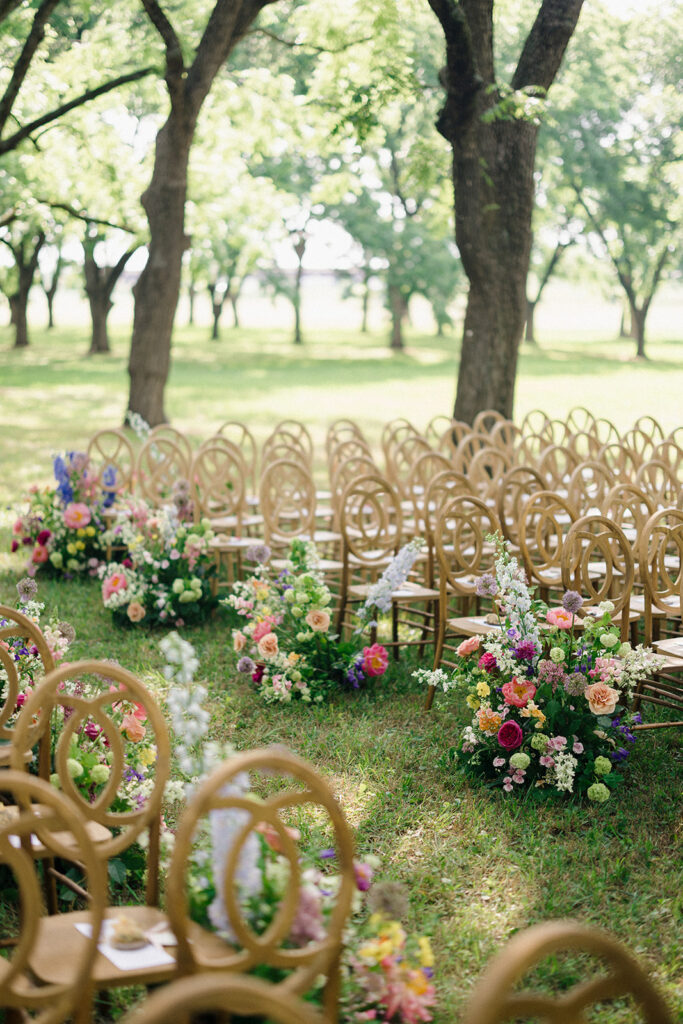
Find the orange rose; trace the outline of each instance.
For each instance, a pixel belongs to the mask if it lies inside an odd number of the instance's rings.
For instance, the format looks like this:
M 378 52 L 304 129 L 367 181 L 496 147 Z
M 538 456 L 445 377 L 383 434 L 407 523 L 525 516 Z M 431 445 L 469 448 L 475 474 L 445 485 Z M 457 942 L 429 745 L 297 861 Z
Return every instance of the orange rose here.
M 235 652 L 240 652 L 245 646 L 247 642 L 247 638 L 241 631 L 237 630 L 233 630 L 233 648 Z
M 266 659 L 272 658 L 277 654 L 279 649 L 278 640 L 276 634 L 272 632 L 269 632 L 258 641 L 258 651 L 261 656 Z
M 465 657 L 475 652 L 479 649 L 481 641 L 479 636 L 471 636 L 461 642 L 456 652 L 460 657 Z
M 328 630 L 330 623 L 330 617 L 328 613 L 322 610 L 311 610 L 306 616 L 305 621 L 312 630 L 318 632 L 324 632 Z
M 620 695 L 618 691 L 601 682 L 596 682 L 587 687 L 584 692 L 584 695 L 588 701 L 591 712 L 595 715 L 609 715 L 613 713 L 619 701 Z
M 134 714 L 126 713 L 123 718 L 120 729 L 127 737 L 131 742 L 139 742 L 145 737 L 146 729 Z
M 138 601 L 132 601 L 127 608 L 127 616 L 131 622 L 136 623 L 140 621 L 144 618 L 146 613 L 144 608 Z

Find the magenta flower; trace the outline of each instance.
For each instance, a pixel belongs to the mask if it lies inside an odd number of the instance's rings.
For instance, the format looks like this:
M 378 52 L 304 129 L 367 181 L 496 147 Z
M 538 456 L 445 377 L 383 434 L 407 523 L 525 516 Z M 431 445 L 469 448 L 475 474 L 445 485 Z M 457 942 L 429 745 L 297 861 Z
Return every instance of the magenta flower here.
M 487 672 L 491 673 L 497 669 L 497 662 L 495 656 L 490 652 L 485 652 L 480 658 L 477 666 Z
M 523 740 L 523 733 L 521 728 L 518 723 L 513 720 L 506 720 L 498 731 L 497 738 L 500 745 L 507 750 L 513 750 L 520 746 Z

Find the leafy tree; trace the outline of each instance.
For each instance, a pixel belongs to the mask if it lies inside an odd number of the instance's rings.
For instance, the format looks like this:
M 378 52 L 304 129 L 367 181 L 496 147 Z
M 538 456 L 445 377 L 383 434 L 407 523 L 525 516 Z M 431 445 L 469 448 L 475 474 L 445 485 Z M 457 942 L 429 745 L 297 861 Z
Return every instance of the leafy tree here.
M 454 416 L 469 423 L 483 408 L 495 408 L 508 417 L 512 415 L 518 349 L 526 316 L 526 281 L 531 243 L 531 223 L 534 200 L 534 168 L 541 102 L 557 75 L 567 45 L 577 23 L 583 0 L 542 0 L 508 82 L 496 69 L 494 54 L 494 0 L 427 0 L 445 35 L 446 62 L 441 78 L 447 95 L 436 126 L 452 147 L 456 240 L 469 286 Z

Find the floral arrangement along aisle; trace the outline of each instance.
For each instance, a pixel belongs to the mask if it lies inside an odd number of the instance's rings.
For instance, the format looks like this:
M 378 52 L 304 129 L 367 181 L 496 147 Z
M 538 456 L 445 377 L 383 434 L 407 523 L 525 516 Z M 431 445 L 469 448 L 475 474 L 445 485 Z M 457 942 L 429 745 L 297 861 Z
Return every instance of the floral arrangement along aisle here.
M 388 665 L 387 650 L 378 643 L 363 647 L 361 641 L 345 642 L 331 632 L 331 592 L 316 569 L 317 557 L 314 545 L 296 540 L 291 545 L 287 566 L 278 572 L 269 565 L 271 550 L 265 545 L 255 545 L 247 550 L 247 559 L 256 563 L 252 575 L 234 585 L 232 594 L 223 603 L 234 610 L 241 620 L 239 628 L 233 630 L 233 648 L 240 656 L 237 667 L 240 672 L 250 675 L 265 700 L 271 702 L 289 702 L 295 697 L 307 702 L 321 702 L 330 690 L 342 687 L 357 689 L 370 679 L 383 675 Z
M 379 860 L 371 856 L 354 861 L 356 891 L 350 920 L 344 930 L 339 1021 L 354 1024 L 370 1020 L 409 1024 L 431 1021 L 436 996 L 433 982 L 434 960 L 428 936 L 408 934 L 400 922 L 410 909 L 407 897 L 399 883 L 375 881 Z M 235 897 L 243 925 L 258 936 L 267 934 L 292 886 L 292 868 L 283 848 L 283 834 L 268 820 L 242 834 L 250 813 L 239 806 L 212 809 L 196 831 L 186 878 L 189 915 L 203 927 L 213 931 L 233 947 L 241 945 L 232 926 L 224 892 L 226 865 L 236 842 L 240 844 L 234 875 Z M 208 699 L 208 689 L 193 679 L 199 664 L 192 646 L 172 632 L 159 643 L 167 663 L 163 672 L 170 684 L 167 698 L 179 774 L 186 780 L 169 784 L 169 799 L 188 799 L 212 770 L 236 752 L 229 745 L 206 740 L 210 716 L 203 706 Z M 342 878 L 334 866 L 336 854 L 334 847 L 314 848 L 311 837 L 305 845 L 300 829 L 285 824 L 286 837 L 296 845 L 300 878 L 298 905 L 283 948 L 300 949 L 324 939 Z M 243 801 L 249 798 L 254 781 L 243 771 L 221 790 L 221 796 L 233 796 Z M 259 967 L 259 974 L 278 982 L 284 976 L 281 968 Z M 317 1002 L 322 998 L 322 980 L 318 980 L 309 998 Z M 316 812 L 315 822 L 299 821 L 314 831 L 321 826 Z M 168 829 L 161 843 L 168 857 Z
M 105 607 L 113 612 L 114 620 L 119 624 L 176 625 L 204 620 L 216 606 L 217 601 L 212 591 L 211 581 L 215 571 L 215 560 L 211 547 L 213 535 L 207 520 L 195 525 L 186 525 L 180 521 L 177 509 L 172 506 L 153 511 L 142 501 L 130 503 L 119 511 L 104 539 L 107 543 L 122 549 L 125 555 L 122 560 L 99 567 L 99 575 L 102 581 L 102 599 Z
M 103 534 L 106 526 L 103 513 L 113 502 L 115 496 L 112 490 L 102 495 L 98 493 L 96 476 L 91 472 L 88 456 L 80 451 L 54 457 L 53 466 L 56 485 L 42 489 L 32 487 L 28 497 L 28 507 L 16 520 L 13 527 L 12 552 L 24 547 L 28 549 L 27 573 L 32 576 L 40 569 L 67 576 L 88 571 L 91 575 L 95 575 L 104 553 Z M 109 488 L 115 484 L 116 470 L 111 467 L 103 473 L 103 483 Z
M 636 686 L 663 662 L 650 650 L 620 642 L 619 629 L 612 624 L 613 603 L 607 601 L 577 620 L 583 601 L 578 592 L 566 591 L 561 607 L 550 608 L 532 599 L 523 570 L 499 538 L 495 577 L 489 573 L 479 580 L 477 593 L 493 600 L 498 610 L 500 628 L 483 637 L 471 636 L 458 647 L 459 664 L 451 676 L 442 670 L 414 673 L 424 682 L 452 692 L 474 712 L 454 752 L 460 769 L 468 776 L 509 793 L 525 793 L 534 798 L 577 795 L 598 803 L 605 802 L 623 780 L 616 769 L 627 759 L 634 736 L 629 726 L 640 722 L 640 716 L 627 713 Z

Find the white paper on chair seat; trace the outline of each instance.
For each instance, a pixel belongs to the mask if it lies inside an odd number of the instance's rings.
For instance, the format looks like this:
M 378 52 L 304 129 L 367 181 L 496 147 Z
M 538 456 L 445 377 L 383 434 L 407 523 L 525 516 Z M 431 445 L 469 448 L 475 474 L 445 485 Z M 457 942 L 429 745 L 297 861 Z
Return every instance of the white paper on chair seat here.
M 120 971 L 135 970 L 143 970 L 157 966 L 169 965 L 175 963 L 174 958 L 157 946 L 150 943 L 134 950 L 120 950 L 110 945 L 107 940 L 110 930 L 113 926 L 113 921 L 104 920 L 102 930 L 97 949 Z M 80 933 L 89 938 L 91 934 L 91 926 L 87 924 L 75 924 L 76 928 Z

